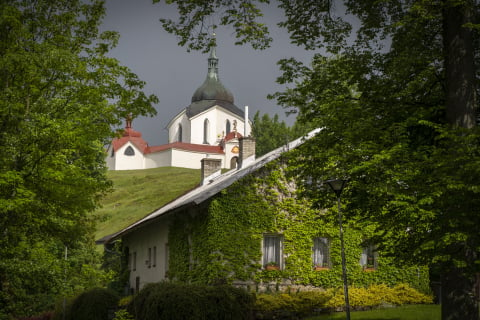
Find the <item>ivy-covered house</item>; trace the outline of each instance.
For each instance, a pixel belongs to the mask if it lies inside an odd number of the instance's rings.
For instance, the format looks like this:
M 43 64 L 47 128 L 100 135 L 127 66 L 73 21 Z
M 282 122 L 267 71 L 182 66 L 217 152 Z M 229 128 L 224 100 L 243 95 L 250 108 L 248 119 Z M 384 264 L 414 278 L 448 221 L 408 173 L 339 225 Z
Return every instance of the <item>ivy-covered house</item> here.
M 120 240 L 123 246 L 129 274 L 129 288 L 133 291 L 138 291 L 147 283 L 169 280 L 214 284 L 219 283 L 231 283 L 255 290 L 280 290 L 286 288 L 300 289 L 305 286 L 324 287 L 342 287 L 342 277 L 339 229 L 336 221 L 328 211 L 315 209 L 307 199 L 300 197 L 294 180 L 286 177 L 284 158 L 290 150 L 301 145 L 304 140 L 298 139 L 255 160 L 255 141 L 250 138 L 242 138 L 240 142 L 239 167 L 220 175 L 221 166 L 218 159 L 202 159 L 202 185 L 187 193 L 135 223 L 106 239 L 107 244 Z M 370 234 L 368 228 L 359 229 L 347 222 L 344 234 L 349 285 L 362 286 L 378 283 L 392 284 L 407 283 L 421 290 L 428 289 L 428 271 L 425 267 L 409 266 L 395 266 L 390 258 L 384 256 L 375 249 L 375 244 L 368 242 Z M 318 132 L 313 131 L 306 139 Z

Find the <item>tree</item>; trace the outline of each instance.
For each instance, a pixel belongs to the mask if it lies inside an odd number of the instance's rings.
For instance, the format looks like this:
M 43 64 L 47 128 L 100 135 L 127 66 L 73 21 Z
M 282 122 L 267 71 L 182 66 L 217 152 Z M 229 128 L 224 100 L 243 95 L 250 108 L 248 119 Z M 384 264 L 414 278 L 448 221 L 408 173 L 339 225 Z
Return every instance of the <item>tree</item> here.
M 112 127 L 117 125 L 128 115 L 152 115 L 156 112 L 152 106 L 158 99 L 154 96 L 146 96 L 142 91 L 144 84 L 136 75 L 106 54 L 116 43 L 119 35 L 114 32 L 99 33 L 98 28 L 104 13 L 103 1 L 51 0 L 28 1 L 4 0 L 0 5 L 0 234 L 0 318 L 7 315 L 15 317 L 31 315 L 55 303 L 55 297 L 64 293 L 64 272 L 79 267 L 90 261 L 89 254 L 79 253 L 76 260 L 74 252 L 85 252 L 94 223 L 94 217 L 90 213 L 97 207 L 99 198 L 111 187 L 106 175 L 104 147 L 113 136 Z M 69 266 L 65 266 L 63 261 L 65 246 L 74 255 L 69 258 Z M 31 297 L 36 297 L 38 304 L 32 303 Z M 77 275 L 89 270 L 77 270 Z
M 279 82 L 295 86 L 274 96 L 282 106 L 298 113 L 297 121 L 325 128 L 302 149 L 297 166 L 299 172 L 323 181 L 334 176 L 350 177 L 350 183 L 345 195 L 347 212 L 352 221 L 377 225 L 377 240 L 383 244 L 383 249 L 405 262 L 422 262 L 438 267 L 442 276 L 442 319 L 478 319 L 478 304 L 473 295 L 474 275 L 479 272 L 480 237 L 476 226 L 480 223 L 478 212 L 480 136 L 475 121 L 478 74 L 478 26 L 474 22 L 479 13 L 479 4 L 472 0 L 450 1 L 344 1 L 344 10 L 337 14 L 332 1 L 279 0 L 279 6 L 285 10 L 286 20 L 280 24 L 290 32 L 293 42 L 308 49 L 325 48 L 326 55 L 317 54 L 309 67 L 291 59 L 281 61 L 280 66 L 284 73 Z M 243 1 L 190 2 L 183 13 L 184 17 L 193 12 L 196 5 L 208 7 L 207 15 L 222 7 L 235 27 L 247 29 L 240 13 L 230 14 L 228 8 L 242 5 Z M 187 40 L 185 30 L 203 18 L 199 13 L 196 21 L 186 18 L 176 24 L 170 24 L 170 31 Z M 352 30 L 346 13 L 355 15 L 360 24 L 352 40 L 347 42 Z M 325 193 L 317 200 L 328 207 L 330 194 Z M 269 36 L 258 32 L 260 38 Z
M 293 139 L 300 137 L 308 132 L 305 127 L 301 127 L 295 124 L 291 127 L 288 127 L 284 121 L 280 122 L 277 114 L 275 114 L 272 119 L 267 113 L 261 116 L 258 110 L 254 116 L 252 126 L 252 134 L 256 141 L 256 156 L 259 157 L 287 143 Z

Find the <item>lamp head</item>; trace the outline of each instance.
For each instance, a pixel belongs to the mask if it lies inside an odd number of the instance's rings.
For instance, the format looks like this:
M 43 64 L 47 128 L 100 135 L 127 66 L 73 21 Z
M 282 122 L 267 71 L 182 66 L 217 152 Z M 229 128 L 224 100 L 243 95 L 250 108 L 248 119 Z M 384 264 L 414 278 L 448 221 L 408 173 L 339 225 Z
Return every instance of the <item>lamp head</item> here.
M 339 197 L 345 186 L 347 181 L 346 179 L 333 179 L 325 181 L 335 193 L 337 196 L 338 197 Z

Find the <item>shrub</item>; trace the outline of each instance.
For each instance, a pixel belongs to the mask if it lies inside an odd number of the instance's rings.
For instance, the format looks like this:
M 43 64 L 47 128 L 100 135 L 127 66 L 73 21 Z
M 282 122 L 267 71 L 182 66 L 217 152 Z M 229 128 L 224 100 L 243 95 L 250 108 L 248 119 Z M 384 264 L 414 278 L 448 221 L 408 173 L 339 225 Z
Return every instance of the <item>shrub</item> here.
M 229 319 L 236 320 L 251 319 L 253 306 L 253 296 L 244 290 L 228 286 L 211 286 L 187 285 L 163 282 L 159 283 L 146 285 L 133 300 L 127 310 L 139 320 L 175 319 Z
M 385 304 L 401 305 L 408 304 L 417 304 L 432 303 L 433 301 L 432 297 L 424 294 L 406 284 L 400 284 L 392 288 L 385 285 L 373 285 L 368 288 L 361 288 L 353 287 L 349 288 L 349 298 L 350 306 L 356 309 L 363 309 L 375 307 Z M 343 288 L 335 291 L 333 296 L 325 305 L 326 307 L 338 310 L 343 309 L 345 304 Z
M 331 293 L 324 291 L 306 291 L 292 294 L 283 293 L 271 294 L 266 293 L 257 295 L 257 298 L 255 304 L 255 314 L 257 319 L 295 319 L 302 318 L 315 312 L 323 308 L 326 302 L 332 297 Z
M 75 298 L 70 308 L 70 320 L 107 320 L 109 316 L 109 311 L 113 312 L 117 306 L 119 298 L 115 292 L 109 289 L 95 288 L 81 294 Z

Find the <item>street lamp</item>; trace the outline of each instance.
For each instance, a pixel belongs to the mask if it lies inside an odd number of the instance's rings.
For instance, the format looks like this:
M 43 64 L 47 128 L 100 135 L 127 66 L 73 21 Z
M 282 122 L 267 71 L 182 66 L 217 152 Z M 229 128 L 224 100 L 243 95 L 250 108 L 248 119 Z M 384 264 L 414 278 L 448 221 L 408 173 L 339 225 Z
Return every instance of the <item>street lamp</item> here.
M 341 198 L 340 196 L 346 184 L 347 180 L 341 179 L 334 179 L 326 181 L 326 182 L 334 192 L 336 194 L 338 203 L 338 211 L 339 231 L 341 246 L 342 273 L 344 286 L 344 290 L 346 310 L 346 319 L 350 320 L 350 308 L 348 290 L 346 262 L 344 245 L 343 230 L 342 224 L 341 205 Z

